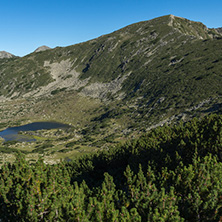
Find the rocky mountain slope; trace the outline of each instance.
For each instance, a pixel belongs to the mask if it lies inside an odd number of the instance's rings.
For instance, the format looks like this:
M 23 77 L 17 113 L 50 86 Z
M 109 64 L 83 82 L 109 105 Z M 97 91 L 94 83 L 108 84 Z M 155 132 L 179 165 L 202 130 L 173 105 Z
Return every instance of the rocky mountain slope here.
M 33 52 L 39 52 L 44 51 L 50 49 L 50 47 L 44 45 L 39 47 Z
M 8 52 L 4 51 L 0 51 L 0 59 L 6 58 L 10 58 L 15 57 L 14 55 Z
M 138 133 L 146 131 L 154 127 L 181 119 L 188 120 L 194 116 L 201 116 L 213 112 L 221 112 L 222 78 L 222 35 L 220 29 L 210 29 L 201 23 L 170 15 L 130 25 L 114 32 L 86 42 L 66 47 L 59 47 L 48 50 L 39 50 L 24 57 L 0 60 L 0 98 L 1 120 L 6 126 L 10 120 L 12 125 L 16 121 L 51 120 L 51 119 L 72 124 L 76 127 L 75 131 L 84 137 L 89 136 L 93 147 L 102 138 L 106 141 L 114 141 L 116 137 L 120 138 L 124 135 L 133 137 Z
M 133 94 L 147 84 L 146 82 L 155 82 L 159 79 L 153 73 L 171 72 L 175 75 L 176 66 L 182 66 L 185 60 L 194 65 L 198 65 L 199 70 L 205 68 L 201 63 L 201 59 L 206 56 L 210 57 L 205 47 L 210 49 L 215 48 L 221 43 L 220 40 L 216 41 L 217 37 L 221 36 L 217 30 L 208 28 L 202 24 L 170 15 L 152 20 L 131 25 L 112 33 L 87 42 L 63 48 L 58 48 L 48 51 L 42 51 L 41 47 L 35 51 L 40 53 L 33 53 L 22 58 L 1 63 L 1 87 L 1 94 L 7 97 L 11 97 L 15 93 L 17 97 L 34 95 L 44 86 L 54 82 L 58 84 L 53 88 L 60 88 L 66 86 L 69 82 L 73 82 L 72 86 L 67 86 L 68 90 L 81 88 L 82 93 L 90 96 L 103 98 L 108 92 L 114 95 L 120 91 Z M 164 76 L 163 80 L 168 81 L 170 76 L 165 76 L 162 73 L 159 78 Z M 201 54 L 198 58 L 195 54 L 197 49 L 199 54 Z M 214 57 L 216 57 L 219 49 L 217 49 Z M 184 68 L 188 70 L 188 62 Z M 67 76 L 72 81 L 67 81 Z M 194 53 L 191 49 L 195 49 Z M 60 81 L 57 81 L 58 77 Z

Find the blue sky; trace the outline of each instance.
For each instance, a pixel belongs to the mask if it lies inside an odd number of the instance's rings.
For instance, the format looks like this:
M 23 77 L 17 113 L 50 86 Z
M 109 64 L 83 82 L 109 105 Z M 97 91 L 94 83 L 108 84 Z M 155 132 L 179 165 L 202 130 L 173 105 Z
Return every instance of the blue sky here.
M 57 46 L 66 46 L 89 40 L 114 31 L 127 25 L 165 15 L 172 14 L 192 20 L 202 22 L 209 27 L 222 27 L 222 1 L 220 0 L 138 0 L 93 0 L 53 0 L 0 0 L 0 51 L 7 51 L 18 56 L 23 56 L 32 52 L 38 47 L 42 45 L 46 45 L 53 48 Z

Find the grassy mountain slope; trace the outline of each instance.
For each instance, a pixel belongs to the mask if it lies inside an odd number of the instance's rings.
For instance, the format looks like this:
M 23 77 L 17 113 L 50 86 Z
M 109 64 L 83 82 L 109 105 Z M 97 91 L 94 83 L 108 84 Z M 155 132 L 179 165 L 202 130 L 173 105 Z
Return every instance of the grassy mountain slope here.
M 184 65 L 184 63 L 193 62 L 192 66 L 197 66 L 200 72 L 204 69 L 210 68 L 211 61 L 216 63 L 211 65 L 217 67 L 221 64 L 219 56 L 221 40 L 217 41 L 213 38 L 219 35 L 216 31 L 207 29 L 203 24 L 172 16 L 165 16 L 150 21 L 133 24 L 115 32 L 87 42 L 63 48 L 58 48 L 37 53 L 33 53 L 24 57 L 2 62 L 1 69 L 1 82 L 2 86 L 7 86 L 8 91 L 1 88 L 3 96 L 9 96 L 13 93 L 23 94 L 46 84 L 53 80 L 50 75 L 50 70 L 48 65 L 43 65 L 48 61 L 51 63 L 59 63 L 68 59 L 72 66 L 63 68 L 74 69 L 79 75 L 80 80 L 89 78 L 89 83 L 106 82 L 110 82 L 125 75 L 128 76 L 124 81 L 122 90 L 128 95 L 129 93 L 133 94 L 142 86 L 146 87 L 149 82 L 152 86 L 154 81 L 157 81 L 157 86 L 164 79 L 168 80 L 168 77 L 173 76 L 176 78 L 178 66 L 174 67 L 175 64 Z M 213 50 L 214 54 L 218 61 L 211 57 L 207 49 Z M 202 58 L 208 56 L 209 64 L 204 64 Z M 189 65 L 183 72 L 190 75 Z M 173 74 L 163 76 L 164 71 Z M 13 84 L 8 84 L 10 78 Z M 194 50 L 197 54 L 191 55 Z M 213 39 L 212 41 L 200 41 Z M 158 82 L 157 76 L 161 78 Z M 61 71 L 60 75 L 65 75 Z M 146 81 L 142 85 L 142 81 Z M 151 90 L 155 92 L 159 90 Z M 198 72 L 196 74 L 198 79 Z
M 14 125 L 39 120 L 55 120 L 72 124 L 75 129 L 64 143 L 75 143 L 82 144 L 95 148 L 105 144 L 123 140 L 129 137 L 133 137 L 156 126 L 181 119 L 187 120 L 195 116 L 201 116 L 213 112 L 220 113 L 222 109 L 221 100 L 222 90 L 221 86 L 222 80 L 222 37 L 220 29 L 209 29 L 201 23 L 170 15 L 143 22 L 136 23 L 109 34 L 90 41 L 67 47 L 60 47 L 32 53 L 22 58 L 0 59 L 0 103 L 2 128 L 10 124 Z

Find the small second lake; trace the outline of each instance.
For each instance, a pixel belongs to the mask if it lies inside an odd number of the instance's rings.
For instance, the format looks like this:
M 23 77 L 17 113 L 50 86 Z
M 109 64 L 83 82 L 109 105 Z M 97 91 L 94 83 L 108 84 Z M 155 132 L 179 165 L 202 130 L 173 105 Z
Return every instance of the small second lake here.
M 69 127 L 69 125 L 56 122 L 34 122 L 32 123 L 16 127 L 11 127 L 4 130 L 0 132 L 0 137 L 1 137 L 6 141 L 14 141 L 27 142 L 36 141 L 31 136 L 19 134 L 20 131 L 34 131 L 41 130 L 58 129 L 64 129 Z

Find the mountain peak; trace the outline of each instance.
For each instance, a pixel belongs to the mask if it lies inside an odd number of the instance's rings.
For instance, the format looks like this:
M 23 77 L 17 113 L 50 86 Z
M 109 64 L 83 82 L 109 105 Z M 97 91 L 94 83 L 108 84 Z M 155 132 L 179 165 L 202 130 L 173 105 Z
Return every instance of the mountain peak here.
M 16 56 L 8 52 L 4 51 L 0 51 L 0 59 L 5 58 L 11 58 Z
M 33 52 L 39 52 L 44 51 L 52 48 L 49 47 L 44 45 L 39 47 Z
M 172 14 L 168 15 L 168 16 L 173 19 L 176 18 L 185 19 L 185 18 L 173 15 L 174 14 Z
M 186 35 L 193 36 L 199 39 L 204 39 L 213 38 L 218 34 L 220 33 L 216 32 L 212 32 L 212 30 L 208 28 L 207 27 L 207 26 L 200 22 L 196 21 L 192 21 L 188 19 L 172 15 L 169 15 L 169 17 L 170 21 L 169 21 L 168 25 L 179 31 L 181 33 Z

